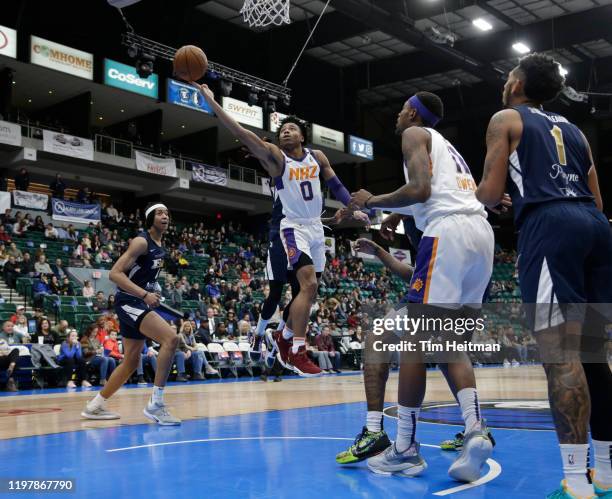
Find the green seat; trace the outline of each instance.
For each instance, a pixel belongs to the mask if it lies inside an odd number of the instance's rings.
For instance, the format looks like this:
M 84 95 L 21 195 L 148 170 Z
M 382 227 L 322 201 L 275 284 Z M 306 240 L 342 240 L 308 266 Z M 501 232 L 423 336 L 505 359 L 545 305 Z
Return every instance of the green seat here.
M 80 314 L 88 314 L 92 312 L 93 311 L 92 307 L 91 307 L 87 305 L 76 305 L 74 308 L 75 313 Z
M 16 310 L 16 304 L 12 303 L 4 303 L 0 304 L 0 312 L 9 312 L 14 313 Z

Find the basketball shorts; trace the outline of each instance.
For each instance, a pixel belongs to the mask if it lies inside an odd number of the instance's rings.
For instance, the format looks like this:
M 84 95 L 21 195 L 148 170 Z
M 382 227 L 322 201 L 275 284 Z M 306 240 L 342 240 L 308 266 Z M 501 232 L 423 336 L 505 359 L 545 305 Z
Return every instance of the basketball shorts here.
M 310 219 L 289 220 L 285 218 L 281 220 L 280 229 L 281 237 L 287 256 L 289 269 L 293 269 L 293 266 L 297 264 L 302 254 L 307 255 L 312 261 L 315 268 L 315 272 L 319 273 L 324 271 L 326 259 L 325 254 L 325 245 L 324 230 L 320 218 Z
M 480 305 L 492 274 L 494 254 L 494 236 L 492 228 L 486 218 L 480 215 L 455 214 L 436 219 L 429 223 L 424 232 L 418 247 L 414 272 L 410 285 L 408 302 L 448 306 L 444 308 L 458 308 L 464 305 Z
M 143 300 L 121 292 L 116 293 L 115 311 L 119 320 L 121 336 L 132 339 L 139 340 L 145 339 L 145 337 L 140 331 L 140 325 L 145 316 L 149 313 L 153 311 Z
M 521 294 L 524 304 L 536 304 L 531 326 L 536 331 L 553 327 L 571 320 L 582 321 L 585 308 L 580 304 L 612 304 L 612 235 L 608 221 L 592 202 L 578 201 L 561 201 L 542 204 L 529 212 L 520 228 L 518 243 L 518 265 Z
M 270 240 L 267 257 L 266 274 L 267 281 L 272 281 L 287 282 L 287 273 L 288 261 L 286 252 L 281 239 L 280 232 L 274 232 L 270 234 Z

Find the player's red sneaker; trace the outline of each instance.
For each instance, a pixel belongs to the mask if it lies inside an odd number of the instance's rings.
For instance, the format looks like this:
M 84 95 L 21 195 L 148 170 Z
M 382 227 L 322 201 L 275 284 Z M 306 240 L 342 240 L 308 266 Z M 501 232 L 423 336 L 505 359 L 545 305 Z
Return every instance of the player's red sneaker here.
M 289 353 L 292 346 L 292 340 L 286 340 L 282 334 L 282 330 L 276 331 L 273 335 L 273 339 L 277 350 L 278 350 L 277 358 L 281 365 L 286 369 L 293 370 L 293 368 L 290 364 L 289 359 Z
M 307 354 L 305 346 L 300 346 L 297 353 L 289 352 L 289 363 L 293 366 L 293 370 L 300 376 L 305 377 L 314 377 L 322 374 L 322 370 L 310 360 Z

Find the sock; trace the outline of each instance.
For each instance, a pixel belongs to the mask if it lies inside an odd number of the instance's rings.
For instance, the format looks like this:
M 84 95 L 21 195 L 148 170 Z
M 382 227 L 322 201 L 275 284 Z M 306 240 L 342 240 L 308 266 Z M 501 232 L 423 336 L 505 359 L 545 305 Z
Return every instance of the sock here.
M 164 405 L 163 396 L 163 392 L 164 388 L 162 387 L 154 386 L 151 398 L 151 404 L 155 404 L 159 406 L 160 406 Z
M 96 397 L 87 403 L 87 408 L 90 410 L 94 410 L 104 406 L 105 401 L 107 400 L 99 393 L 95 396 Z
M 285 340 L 290 340 L 292 339 L 294 335 L 293 331 L 286 326 L 283 329 L 282 335 Z
M 593 439 L 592 441 L 594 449 L 595 473 L 595 480 L 606 488 L 612 488 L 612 441 L 601 441 Z
M 256 336 L 262 336 L 265 334 L 265 330 L 267 325 L 269 321 L 269 319 L 264 319 L 260 316 L 257 324 L 255 332 Z
M 294 338 L 292 348 L 291 350 L 293 354 L 296 354 L 298 351 L 299 347 L 305 345 L 305 338 Z
M 420 411 L 420 407 L 406 407 L 398 404 L 398 411 L 399 415 L 397 437 L 395 443 L 396 449 L 400 452 L 406 451 L 415 441 L 416 431 L 416 427 Z
M 475 388 L 464 388 L 457 393 L 457 398 L 465 424 L 465 429 L 466 433 L 475 429 L 479 430 L 481 427 L 481 417 L 477 391 Z
M 382 426 L 383 412 L 381 411 L 367 411 L 367 416 L 366 421 L 367 421 L 366 425 L 369 432 L 379 432 L 382 430 Z
M 281 318 L 277 327 L 277 331 L 282 331 L 285 327 L 286 324 L 284 320 L 282 319 Z
M 587 467 L 589 444 L 560 444 L 560 448 L 563 466 L 563 471 L 567 485 L 574 495 L 589 497 L 594 495 L 593 485 L 589 481 L 587 473 Z

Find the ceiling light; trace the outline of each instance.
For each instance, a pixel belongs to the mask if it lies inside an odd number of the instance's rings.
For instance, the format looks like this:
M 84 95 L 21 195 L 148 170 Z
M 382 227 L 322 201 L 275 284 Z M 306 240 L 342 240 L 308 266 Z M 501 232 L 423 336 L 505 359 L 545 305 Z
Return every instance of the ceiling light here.
M 120 112 L 123 113 L 124 113 L 124 109 L 121 109 Z
M 16 81 L 13 80 L 12 83 L 14 86 L 16 83 Z
M 32 101 L 32 99 L 28 99 L 28 103 L 31 103 Z
M 185 126 L 186 125 L 181 125 L 181 129 L 182 127 L 184 130 Z
M 482 18 L 477 18 L 472 21 L 472 24 L 478 28 L 483 31 L 488 31 L 492 29 L 493 27 L 491 24 Z
M 49 90 L 48 92 L 50 95 L 53 94 L 53 90 Z
M 565 67 L 560 64 L 559 65 L 559 71 L 561 75 L 565 77 L 569 72 Z
M 512 45 L 513 49 L 520 54 L 526 54 L 530 52 L 531 50 L 528 46 L 521 42 L 517 42 Z
M 248 93 L 247 102 L 249 106 L 252 106 L 257 104 L 259 99 L 259 96 L 257 90 L 251 88 Z
M 102 116 L 98 116 L 100 117 L 98 118 L 100 121 L 104 119 L 103 118 Z

